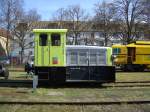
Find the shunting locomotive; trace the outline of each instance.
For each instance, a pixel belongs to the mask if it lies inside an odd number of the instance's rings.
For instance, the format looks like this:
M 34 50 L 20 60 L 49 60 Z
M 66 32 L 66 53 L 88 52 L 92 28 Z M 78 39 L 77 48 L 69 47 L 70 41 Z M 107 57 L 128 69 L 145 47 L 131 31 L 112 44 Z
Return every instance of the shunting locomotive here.
M 35 75 L 38 75 L 38 79 L 39 81 L 43 81 L 61 83 L 72 81 L 76 82 L 80 81 L 101 82 L 99 83 L 106 82 L 114 82 L 115 80 L 115 68 L 112 64 L 111 56 L 112 54 L 112 48 L 110 47 L 91 46 L 79 45 L 66 45 L 66 37 L 67 29 L 34 29 L 33 31 L 35 36 L 34 40 L 35 44 L 34 53 L 34 57 Z

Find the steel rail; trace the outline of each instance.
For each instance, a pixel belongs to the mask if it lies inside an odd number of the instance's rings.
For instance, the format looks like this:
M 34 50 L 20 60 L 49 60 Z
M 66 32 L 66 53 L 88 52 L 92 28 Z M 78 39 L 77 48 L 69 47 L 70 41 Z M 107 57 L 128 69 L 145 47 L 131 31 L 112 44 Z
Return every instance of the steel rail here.
M 122 82 L 108 83 L 104 83 L 100 86 L 98 87 L 150 87 L 150 81 L 136 81 L 138 82 L 134 81 L 136 82 Z M 22 84 L 23 85 L 24 83 L 24 85 L 28 84 L 32 85 L 33 81 L 31 80 L 0 80 L 0 87 L 2 85 L 3 87 L 3 84 L 11 84 L 13 85 L 9 85 L 11 86 L 16 86 L 14 85 L 13 84 Z M 72 88 L 77 87 L 81 88 L 79 87 L 81 86 L 77 83 L 74 83 L 78 85 L 72 85 L 73 84 L 67 85 L 64 84 L 64 85 L 57 86 L 61 88 L 62 87 L 70 87 L 71 86 Z M 85 86 L 87 89 L 88 84 L 88 82 Z M 96 88 L 98 86 L 96 85 L 95 85 Z M 80 87 L 84 87 L 83 85 Z M 90 84 L 89 87 L 91 87 Z M 122 84 L 124 85 L 119 85 Z M 93 86 L 94 88 L 94 85 L 92 85 Z M 69 83 L 65 83 L 67 84 Z M 17 85 L 19 86 L 21 85 L 19 85 Z M 44 85 L 43 86 L 44 88 Z
M 101 87 L 116 87 L 114 88 L 119 87 L 124 87 L 122 88 L 127 87 L 150 87 L 150 85 L 104 85 Z
M 32 80 L 0 80 L 0 83 L 32 83 Z
M 115 81 L 117 82 L 113 82 L 116 83 L 150 83 L 150 81 Z
M 32 83 L 32 80 L 0 80 L 0 83 Z M 123 83 L 150 83 L 150 81 L 115 81 L 117 82 L 113 82 L 112 84 Z M 66 83 L 68 83 L 67 81 Z M 88 83 L 87 81 L 86 83 Z M 90 83 L 90 82 L 89 81 L 89 83 Z M 110 81 L 110 83 L 111 83 L 111 82 Z
M 0 101 L 0 105 L 5 105 L 3 104 L 12 105 L 115 105 L 130 104 L 150 104 L 150 101 L 149 100 L 145 101 L 146 100 L 142 101 L 113 101 L 107 102 L 109 101 L 104 101 L 90 102 L 32 102 L 28 101 L 30 102 L 26 102 L 18 101 L 20 102 L 14 101 Z

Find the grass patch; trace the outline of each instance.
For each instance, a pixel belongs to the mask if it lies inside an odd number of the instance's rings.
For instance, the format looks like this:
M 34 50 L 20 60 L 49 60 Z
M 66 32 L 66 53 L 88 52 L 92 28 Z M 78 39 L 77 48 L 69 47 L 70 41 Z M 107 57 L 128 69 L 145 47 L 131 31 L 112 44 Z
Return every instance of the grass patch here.
M 116 74 L 116 81 L 150 81 L 150 73 L 148 72 L 144 72 L 138 73 L 140 72 L 134 73 L 129 73 L 119 72 L 117 73 Z
M 95 101 L 112 101 L 133 100 L 150 100 L 150 87 L 131 87 L 133 88 L 127 87 L 123 88 L 119 87 L 115 88 L 116 87 L 108 88 L 57 88 L 38 88 L 33 94 L 32 89 L 33 88 L 22 88 L 0 87 L 0 101 L 38 101 L 68 101 L 90 101 L 88 102 Z M 38 106 L 34 105 L 30 106 L 24 105 L 0 105 L 0 112 L 31 112 L 35 111 L 38 112 L 67 112 L 86 112 L 95 112 L 99 111 L 106 112 L 119 112 L 117 111 L 124 112 L 137 112 L 135 111 L 142 112 L 149 112 L 150 108 L 150 105 L 146 104 L 147 105 L 127 105 L 123 104 L 125 105 L 114 105 L 100 106 L 102 105 L 96 106 L 64 106 L 42 105 Z M 150 73 L 116 73 L 116 80 L 119 81 L 150 81 Z M 10 72 L 10 79 L 18 80 L 25 79 L 26 79 L 26 73 L 24 72 Z M 28 77 L 27 80 L 29 79 Z
M 38 88 L 35 93 L 32 93 L 32 88 L 13 88 L 7 87 L 9 88 L 0 87 L 0 100 L 3 101 L 109 101 L 113 101 L 132 100 L 150 100 L 150 88 L 102 88 L 62 88 L 53 89 L 51 88 Z
M 9 72 L 9 79 L 14 80 L 31 80 L 32 78 L 33 77 L 26 74 L 28 73 L 24 72 Z
M 0 105 L 0 112 L 35 112 L 33 111 L 38 112 L 149 112 L 150 108 L 150 105 L 146 104 L 147 105 L 113 105 L 101 106 L 103 105 L 95 106 L 66 106 L 68 105 L 64 106 L 62 106 L 56 105 L 58 106 L 50 105 L 39 105 L 41 106 L 34 105 L 32 106 L 28 105 L 30 106 L 24 105 Z
M 45 101 L 109 101 L 128 100 L 150 100 L 150 87 L 133 87 L 131 88 L 127 87 L 123 88 L 119 87 L 115 88 L 116 87 L 108 88 L 83 88 L 56 88 L 58 89 L 50 88 L 38 88 L 36 92 L 34 93 L 32 93 L 32 88 L 18 88 L 4 87 L 0 87 L 0 100 L 7 101 L 42 101 L 40 100 Z M 150 73 L 116 73 L 116 80 L 119 81 L 150 81 Z M 28 80 L 32 78 L 26 78 L 26 73 L 24 72 L 10 72 L 10 76 L 9 79 L 19 80 L 26 79 Z M 128 84 L 124 83 L 126 84 L 118 84 L 121 85 L 131 85 L 130 83 Z

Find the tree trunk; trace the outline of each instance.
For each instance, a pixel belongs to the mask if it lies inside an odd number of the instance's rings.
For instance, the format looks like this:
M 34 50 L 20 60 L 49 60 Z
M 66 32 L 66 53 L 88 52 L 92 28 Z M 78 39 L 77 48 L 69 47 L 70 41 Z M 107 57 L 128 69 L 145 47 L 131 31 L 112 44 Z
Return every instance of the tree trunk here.
M 8 30 L 7 32 L 7 36 L 6 39 L 7 37 L 6 44 L 7 57 L 9 57 L 9 41 Z
M 23 60 L 24 52 L 24 48 L 21 48 L 20 59 L 21 64 L 23 64 Z
M 106 32 L 104 32 L 104 46 L 107 46 L 108 42 L 108 40 Z
M 78 33 L 75 33 L 75 45 L 78 45 Z

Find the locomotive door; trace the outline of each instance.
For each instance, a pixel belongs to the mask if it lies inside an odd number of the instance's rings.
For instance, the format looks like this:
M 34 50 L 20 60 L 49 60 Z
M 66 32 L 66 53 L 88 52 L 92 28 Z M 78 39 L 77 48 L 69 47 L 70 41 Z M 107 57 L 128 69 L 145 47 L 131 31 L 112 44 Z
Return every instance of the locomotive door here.
M 61 33 L 52 33 L 51 36 L 51 47 L 50 45 L 51 49 L 51 52 L 50 50 L 51 57 L 50 55 L 51 59 L 51 66 L 64 66 L 65 62 L 64 53 L 65 55 L 64 50 L 64 39 L 63 41 L 64 38 Z
M 38 47 L 39 51 L 38 49 L 39 53 L 38 56 L 41 58 L 37 58 L 41 60 L 38 60 L 41 66 L 48 66 L 50 62 L 50 56 L 48 55 L 50 55 L 49 51 L 50 51 L 49 45 L 49 41 L 48 34 L 40 34 L 39 37 L 39 49 Z
M 132 64 L 135 60 L 135 47 L 128 47 L 128 63 Z

